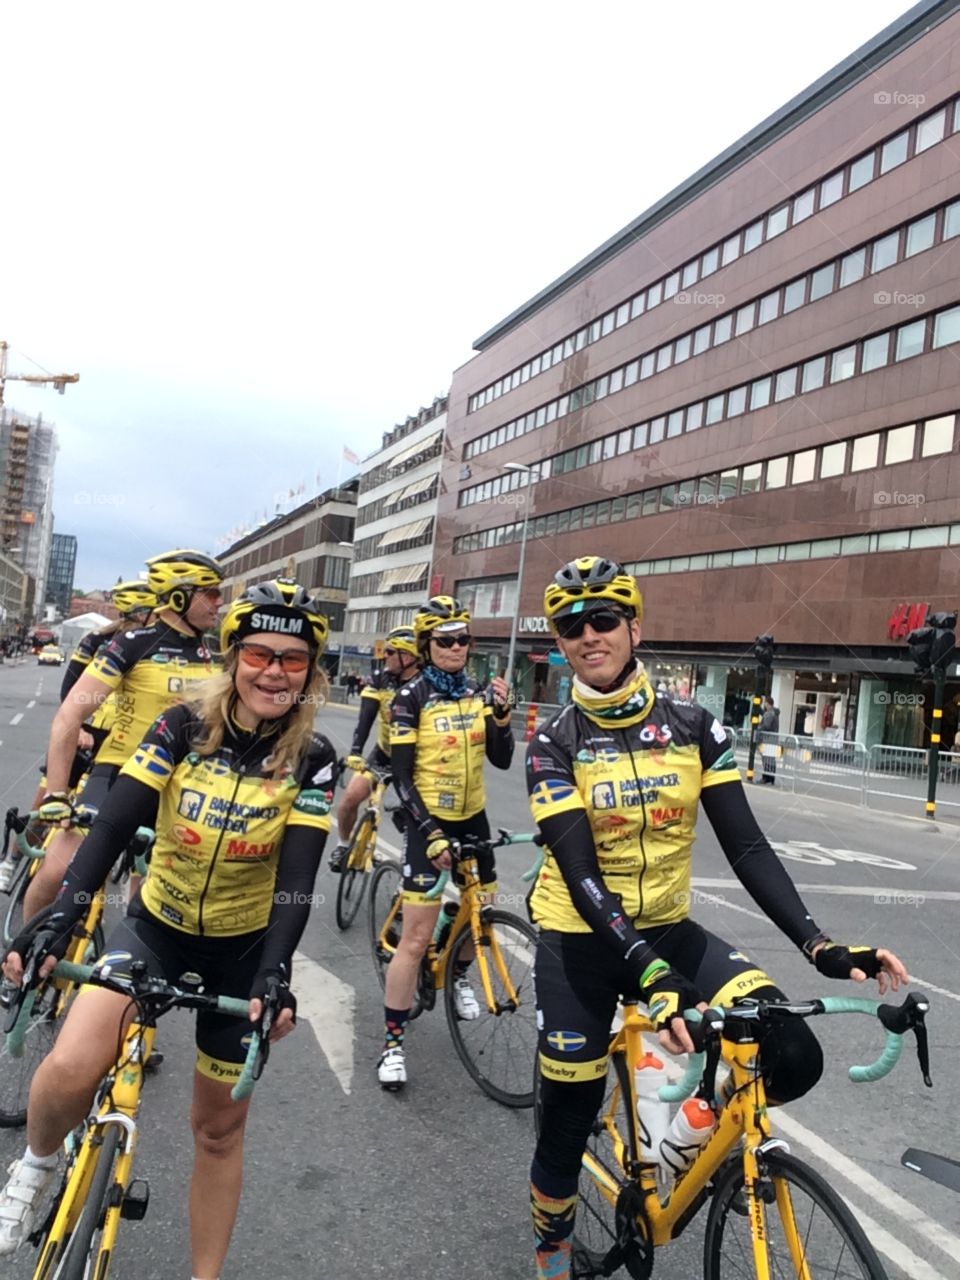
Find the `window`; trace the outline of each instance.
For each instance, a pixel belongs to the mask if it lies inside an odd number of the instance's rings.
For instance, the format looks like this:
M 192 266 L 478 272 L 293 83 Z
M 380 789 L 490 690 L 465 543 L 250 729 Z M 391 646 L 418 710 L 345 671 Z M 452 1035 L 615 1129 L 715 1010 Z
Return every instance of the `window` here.
M 694 342 L 693 349 L 695 355 L 701 354 L 709 348 L 710 342 L 710 325 L 708 324 L 697 330 L 694 334 Z
M 803 305 L 806 291 L 806 278 L 791 282 L 786 287 L 784 293 L 783 314 L 789 313 Z
M 616 312 L 610 311 L 602 317 L 600 332 L 601 337 L 608 336 L 614 329 L 616 321 Z
M 862 279 L 866 270 L 866 248 L 861 248 L 842 258 L 840 266 L 840 289 Z
M 734 499 L 737 495 L 738 491 L 739 472 L 738 469 L 730 469 L 720 473 L 719 490 L 718 496 L 722 500 Z
M 635 359 L 625 367 L 624 374 L 624 386 L 629 387 L 637 382 L 639 373 L 639 362 Z
M 841 538 L 841 549 L 840 554 L 845 556 L 867 554 L 869 550 L 869 535 L 865 534 L 861 535 L 853 535 Z
M 732 566 L 735 567 L 748 565 L 752 565 L 756 563 L 756 548 L 742 548 L 732 552 Z
M 700 428 L 703 424 L 703 411 L 704 407 L 703 402 L 697 402 L 687 407 L 686 412 L 686 429 L 688 432 Z
M 675 271 L 663 281 L 663 296 L 664 300 L 671 298 L 678 292 L 680 276 L 679 272 Z
M 899 232 L 893 232 L 873 242 L 872 249 L 872 265 L 871 269 L 873 273 L 883 270 L 896 262 L 899 250 Z
M 676 501 L 678 506 L 683 507 L 690 507 L 693 503 L 696 484 L 695 480 L 689 479 L 677 484 L 676 489 Z
M 841 538 L 829 538 L 827 539 L 819 539 L 811 542 L 810 547 L 810 559 L 832 557 L 840 555 L 840 550 Z
M 953 448 L 954 428 L 954 414 L 928 420 L 923 424 L 922 431 L 921 457 L 926 457 L 951 452 Z
M 789 459 L 785 456 L 768 460 L 766 467 L 765 489 L 769 490 L 784 487 L 787 479 L 787 468 Z
M 689 567 L 691 571 L 703 570 L 709 568 L 709 557 L 707 554 L 691 555 Z
M 793 205 L 793 226 L 809 217 L 814 212 L 815 190 L 812 188 L 794 198 Z
M 945 130 L 945 108 L 944 108 L 920 121 L 917 128 L 915 151 L 918 155 L 938 142 L 943 138 Z
M 620 391 L 623 385 L 623 369 L 618 369 L 611 372 L 610 376 L 609 387 L 610 393 L 614 394 Z
M 729 550 L 723 551 L 716 551 L 712 553 L 712 563 L 711 567 L 715 568 L 728 567 L 732 565 L 733 552 Z
M 741 473 L 741 483 L 740 494 L 744 495 L 756 492 L 760 489 L 762 465 L 761 462 L 744 466 Z
M 756 381 L 751 384 L 751 396 L 750 405 L 752 411 L 766 406 L 770 403 L 771 387 L 771 377 L 766 377 Z
M 672 344 L 666 344 L 657 351 L 656 370 L 659 373 L 669 368 L 672 363 Z
M 642 359 L 640 365 L 640 379 L 643 380 L 652 376 L 655 370 L 655 353 L 648 353 Z
M 879 534 L 877 541 L 877 551 L 891 551 L 908 549 L 910 539 L 908 530 L 895 530 Z
M 596 525 L 599 526 L 609 524 L 610 516 L 610 502 L 609 500 L 596 503 Z
M 669 562 L 669 570 L 671 573 L 678 572 L 686 572 L 689 567 L 689 556 L 685 557 L 672 557 Z
M 880 173 L 884 174 L 903 163 L 907 159 L 908 139 L 908 130 L 905 130 L 884 144 L 881 150 Z
M 789 205 L 783 205 L 778 209 L 771 212 L 767 218 L 766 237 L 768 241 L 786 230 L 788 225 L 789 209 Z
M 898 428 L 892 429 L 886 433 L 885 465 L 891 465 L 912 460 L 913 456 L 916 431 L 915 424 L 910 424 Z
M 682 272 L 682 287 L 686 289 L 697 282 L 699 277 L 699 259 L 685 265 Z
M 826 358 L 822 356 L 806 362 L 803 366 L 801 390 L 805 393 L 819 388 L 824 385 L 826 369 Z
M 740 256 L 740 232 L 725 241 L 722 247 L 721 260 L 723 267 L 734 261 Z
M 689 357 L 691 349 L 691 336 L 688 334 L 682 337 L 677 339 L 674 345 L 674 363 L 678 364 L 686 361 Z
M 746 407 L 747 386 L 741 386 L 731 390 L 728 394 L 727 401 L 727 418 L 738 416 L 743 413 Z
M 903 326 L 896 331 L 896 345 L 895 360 L 900 361 L 920 354 L 923 350 L 926 324 L 925 320 L 919 320 Z
M 843 193 L 843 172 L 839 171 L 826 179 L 820 184 L 820 209 L 822 210 L 840 199 Z
M 712 475 L 701 477 L 699 481 L 698 492 L 701 501 L 713 500 L 716 496 L 718 491 L 718 474 L 712 474 Z
M 831 263 L 813 272 L 811 277 L 810 294 L 810 302 L 816 301 L 832 292 L 835 272 L 835 264 Z
M 792 476 L 791 484 L 799 484 L 808 482 L 814 479 L 816 462 L 816 449 L 811 449 L 799 453 L 793 456 Z
M 862 371 L 864 372 L 883 367 L 889 362 L 889 332 L 885 332 L 865 340 L 863 346 L 863 352 Z
M 713 340 L 715 347 L 729 340 L 732 330 L 732 318 L 729 314 L 720 318 L 715 321 Z
M 677 410 L 670 413 L 667 424 L 667 435 L 669 439 L 681 435 L 683 428 L 683 419 L 684 415 L 682 410 Z
M 944 240 L 948 239 L 960 234 L 960 201 L 957 201 L 947 207 L 944 212 L 943 235 Z
M 750 331 L 754 326 L 755 322 L 756 304 L 752 302 L 737 310 L 736 315 L 735 334 L 739 336 Z
M 676 505 L 676 485 L 672 484 L 663 487 L 659 490 L 660 506 L 661 513 L 674 508 Z
M 917 528 L 910 531 L 910 549 L 929 547 L 944 546 L 948 544 L 949 526 L 943 525 L 924 528 Z
M 746 228 L 744 232 L 743 249 L 744 254 L 750 252 L 761 244 L 763 236 L 763 220 L 761 219 L 750 226 Z
M 643 314 L 645 309 L 646 294 L 642 292 L 632 298 L 630 306 L 630 314 L 631 320 L 637 318 Z
M 766 547 L 761 547 L 757 549 L 757 564 L 772 563 L 776 563 L 779 559 L 780 546 L 768 546 Z
M 792 561 L 807 560 L 810 556 L 810 548 L 811 544 L 808 542 L 797 542 L 799 543 L 787 544 L 785 548 L 785 560 Z
M 936 214 L 930 214 L 908 225 L 907 232 L 905 256 L 910 257 L 931 247 L 934 241 Z
M 960 307 L 955 307 L 939 313 L 935 317 L 934 325 L 933 348 L 937 349 L 954 342 L 960 341 Z
M 831 382 L 835 383 L 853 376 L 855 371 L 856 357 L 856 345 L 851 345 L 833 354 L 831 372 Z
M 719 259 L 719 249 L 715 247 L 706 252 L 703 256 L 701 270 L 701 278 L 711 275 L 717 270 Z
M 629 452 L 632 446 L 632 439 L 633 433 L 631 428 L 627 428 L 619 433 L 617 437 L 617 457 Z
M 822 450 L 820 474 L 821 479 L 842 475 L 845 469 L 846 451 L 846 442 L 842 441 L 824 446 Z
M 646 491 L 642 496 L 643 500 L 642 514 L 644 517 L 657 513 L 658 505 L 658 491 L 655 489 Z
M 856 472 L 872 469 L 877 466 L 879 457 L 879 446 L 880 436 L 878 432 L 873 434 L 856 438 L 853 442 L 852 452 L 851 471 Z
M 778 317 L 780 293 L 779 289 L 774 292 L 764 296 L 760 301 L 759 308 L 759 316 L 758 323 L 762 325 L 774 320 Z
M 663 285 L 662 282 L 657 282 L 648 288 L 647 293 L 647 310 L 651 309 L 659 305 L 662 300 Z
M 723 416 L 724 395 L 722 394 L 709 398 L 706 403 L 706 412 L 705 421 L 706 425 L 711 425 L 722 420 Z
M 664 439 L 665 425 L 665 417 L 661 416 L 650 422 L 649 441 L 651 444 L 660 442 Z
M 795 395 L 798 369 L 795 367 L 782 371 L 776 375 L 775 401 L 779 402 Z
M 853 163 L 850 168 L 849 194 L 872 181 L 874 172 L 876 151 L 872 151 L 867 155 L 862 157 Z
M 642 499 L 642 495 L 638 494 L 632 494 L 627 498 L 626 513 L 625 518 L 629 521 L 639 517 L 642 513 L 641 509 Z

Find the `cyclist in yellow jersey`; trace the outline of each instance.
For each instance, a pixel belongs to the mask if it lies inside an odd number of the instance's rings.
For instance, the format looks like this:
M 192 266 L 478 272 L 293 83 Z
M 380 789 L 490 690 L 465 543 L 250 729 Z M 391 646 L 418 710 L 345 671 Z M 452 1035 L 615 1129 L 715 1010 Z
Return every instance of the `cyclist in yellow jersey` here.
M 488 759 L 496 768 L 509 769 L 514 747 L 505 680 L 495 676 L 487 694 L 464 672 L 471 642 L 469 612 L 452 596 L 431 597 L 416 613 L 413 624 L 424 670 L 396 693 L 391 710 L 391 761 L 394 783 L 406 812 L 403 882 L 404 900 L 402 937 L 385 975 L 385 1043 L 378 1065 L 378 1077 L 383 1089 L 399 1090 L 407 1081 L 403 1042 L 421 959 L 429 944 L 441 904 L 424 896 L 436 884 L 441 871 L 452 866 L 450 843 L 468 834 L 484 838 L 491 834 L 485 811 L 484 760 Z M 468 962 L 454 983 L 458 1016 L 469 1020 L 479 1017 L 479 1006 L 465 976 Z M 479 857 L 480 878 L 488 893 L 496 887 L 493 855 Z
M 285 1035 L 293 1026 L 296 1003 L 289 986 L 291 959 L 309 915 L 314 883 L 328 829 L 337 762 L 331 742 L 313 731 L 316 706 L 326 683 L 320 664 L 329 629 L 317 603 L 297 583 L 281 580 L 255 585 L 229 606 L 220 629 L 226 672 L 208 682 L 199 702 L 172 706 L 153 725 L 125 765 L 70 869 L 57 902 L 27 924 L 3 966 L 8 980 L 20 983 L 23 953 L 42 926 L 57 931 L 40 971 L 62 954 L 73 925 L 128 839 L 160 799 L 155 850 L 141 894 L 108 939 L 107 951 L 145 962 L 150 973 L 176 983 L 185 972 L 198 973 L 208 991 L 250 999 L 250 1020 L 258 1019 L 264 994 L 276 990 L 283 1001 L 271 1038 Z M 46 1189 L 55 1177 L 58 1147 L 87 1113 L 99 1081 L 117 1052 L 118 1030 L 129 1011 L 126 997 L 95 987 L 74 1002 L 52 1050 L 34 1075 L 28 1107 L 28 1146 L 0 1197 L 0 1256 L 14 1252 L 30 1233 Z M 247 1020 L 200 1013 L 196 1022 L 197 1054 L 191 1113 L 195 1150 L 190 1199 L 193 1277 L 212 1280 L 220 1275 L 241 1194 L 244 1129 L 249 1103 L 231 1101 L 230 1090 L 241 1070 L 251 1023 Z
M 541 931 L 535 974 L 540 1040 L 541 1126 L 530 1175 L 538 1280 L 569 1280 L 577 1271 L 572 1242 L 581 1158 L 604 1094 L 611 1023 L 621 995 L 638 996 L 648 1004 L 664 1048 L 673 1054 L 693 1049 L 681 1015 L 686 1008 L 728 1003 L 738 996 L 781 997 L 773 981 L 741 951 L 689 919 L 691 857 L 699 806 L 703 806 L 732 869 L 761 909 L 826 977 L 878 980 L 881 993 L 907 979 L 904 965 L 890 951 L 836 944 L 819 931 L 749 808 L 725 731 L 701 705 L 655 693 L 634 651 L 641 638 L 642 599 L 636 580 L 611 560 L 587 555 L 562 567 L 545 591 L 544 610 L 574 677 L 571 701 L 535 734 L 526 761 L 531 810 L 545 838 L 547 854 L 531 900 L 531 912 Z M 814 1086 L 823 1068 L 820 1047 L 804 1021 L 790 1020 L 777 1027 L 763 1047 L 768 1097 L 786 1103 Z
M 363 772 L 367 763 L 379 769 L 388 768 L 390 761 L 390 724 L 392 703 L 398 689 L 417 674 L 419 664 L 416 638 L 412 626 L 399 626 L 390 631 L 385 640 L 383 668 L 361 692 L 359 717 L 345 766 L 356 771 L 338 805 L 337 815 L 339 842 L 332 852 L 328 864 L 330 872 L 340 873 L 360 806 L 370 794 L 371 786 L 369 775 Z M 377 743 L 366 762 L 363 757 L 365 745 L 375 719 L 378 727 Z
M 151 626 L 117 631 L 110 642 L 101 648 L 67 695 L 53 721 L 47 753 L 47 784 L 50 795 L 64 793 L 83 721 L 112 694 L 115 701 L 115 718 L 84 789 L 84 803 L 95 810 L 102 802 L 121 767 L 141 741 L 145 731 L 161 712 L 183 698 L 214 670 L 214 661 L 202 634 L 215 623 L 222 598 L 223 571 L 214 559 L 198 551 L 174 550 L 149 559 L 147 585 L 157 599 L 156 620 Z M 25 896 L 24 913 L 31 916 L 53 900 L 80 837 L 65 830 L 55 836 Z

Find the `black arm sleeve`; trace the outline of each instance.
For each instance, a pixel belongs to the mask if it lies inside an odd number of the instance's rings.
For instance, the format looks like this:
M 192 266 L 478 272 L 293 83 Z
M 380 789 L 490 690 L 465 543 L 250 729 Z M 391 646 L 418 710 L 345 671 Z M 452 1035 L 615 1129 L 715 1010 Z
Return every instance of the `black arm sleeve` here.
M 326 840 L 326 833 L 308 826 L 288 826 L 284 835 L 279 857 L 274 900 L 269 919 L 259 969 L 260 973 L 277 972 L 282 964 L 289 982 L 293 954 L 300 940 L 309 917 L 315 881 Z
M 414 783 L 414 768 L 416 749 L 414 744 L 400 744 L 394 743 L 391 747 L 391 769 L 395 788 L 402 803 L 417 826 L 427 836 L 438 829 L 438 823 L 429 812 Z
M 364 694 L 361 695 L 358 721 L 354 733 L 350 753 L 354 755 L 362 755 L 371 729 L 377 718 L 379 711 L 379 701 L 375 698 Z
M 486 741 L 485 748 L 487 758 L 494 767 L 504 770 L 509 769 L 512 759 L 515 744 L 510 720 L 498 725 L 491 714 L 486 720 Z
M 89 662 L 82 662 L 74 657 L 68 662 L 61 685 L 59 699 L 61 703 L 63 702 L 78 679 L 88 668 Z
M 127 845 L 139 826 L 152 826 L 155 820 L 157 805 L 157 791 L 134 778 L 120 774 L 111 788 L 88 835 L 82 842 L 67 869 L 56 905 L 71 921 L 79 920 L 85 913 L 91 896 L 102 887 L 114 862 Z
M 819 930 L 802 901 L 793 882 L 756 822 L 740 781 L 730 781 L 706 788 L 701 793 L 701 802 L 733 871 L 763 912 L 798 948 L 818 935 Z
M 575 908 L 599 939 L 620 957 L 628 966 L 637 982 L 644 971 L 658 955 L 623 913 L 621 899 L 610 891 L 603 880 L 597 858 L 592 830 L 585 810 L 576 810 L 538 820 L 540 829 L 570 893 Z

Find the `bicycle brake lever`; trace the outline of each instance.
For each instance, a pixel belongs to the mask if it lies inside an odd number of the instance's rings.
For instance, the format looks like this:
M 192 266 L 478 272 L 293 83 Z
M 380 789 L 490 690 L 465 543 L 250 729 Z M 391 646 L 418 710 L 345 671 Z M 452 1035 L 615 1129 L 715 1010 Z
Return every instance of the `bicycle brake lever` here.
M 932 1087 L 932 1080 L 929 1073 L 930 1067 L 929 1048 L 927 1030 L 921 1013 L 913 1029 L 916 1036 L 918 1061 L 924 1083 L 927 1087 Z

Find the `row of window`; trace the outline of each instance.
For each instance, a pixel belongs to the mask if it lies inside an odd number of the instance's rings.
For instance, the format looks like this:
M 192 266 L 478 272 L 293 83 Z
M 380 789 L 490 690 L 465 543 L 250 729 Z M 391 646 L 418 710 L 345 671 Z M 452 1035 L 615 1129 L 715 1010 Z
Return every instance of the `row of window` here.
M 710 426 L 878 369 L 960 341 L 960 304 L 838 348 L 707 398 L 537 462 L 535 479 L 545 479 L 635 451 L 687 432 Z M 457 501 L 460 507 L 503 498 L 528 482 L 529 472 L 509 472 L 460 491 Z
M 431 440 L 427 447 L 416 454 L 404 459 L 400 468 L 395 470 L 395 460 L 385 462 L 361 475 L 359 489 L 360 494 L 367 492 L 381 484 L 389 478 L 408 472 L 427 461 L 440 456 L 443 448 L 443 432 L 441 431 L 438 437 Z
M 416 578 L 409 581 L 391 582 L 384 586 L 383 577 L 391 570 L 382 570 L 353 577 L 350 584 L 352 598 L 403 592 L 419 592 L 425 590 L 429 573 L 429 565 L 425 564 L 421 573 Z
M 741 548 L 637 562 L 626 565 L 627 571 L 639 577 L 793 561 L 871 554 L 879 552 L 951 546 L 960 546 L 960 524 L 902 529 L 750 548 Z
M 777 319 L 960 234 L 960 200 L 934 210 L 851 251 L 690 332 L 684 334 L 561 397 L 466 443 L 463 457 L 469 459 L 545 425 L 598 400 L 654 376 Z M 922 300 L 922 295 L 882 291 L 874 295 L 875 305 Z
M 694 286 L 718 270 L 830 206 L 960 130 L 960 98 L 938 107 L 909 128 L 902 130 L 822 180 L 673 271 L 572 334 L 468 398 L 468 413 L 475 411 L 597 341 L 628 322 Z
M 434 521 L 430 519 L 424 531 L 418 535 L 390 543 L 388 547 L 380 547 L 386 531 L 354 543 L 354 566 L 364 561 L 387 552 L 391 555 L 395 552 L 432 544 L 434 531 Z
M 356 528 L 369 524 L 385 515 L 396 515 L 428 501 L 435 499 L 438 491 L 439 475 L 433 477 L 429 486 L 410 495 L 401 497 L 400 501 L 395 501 L 397 494 L 393 493 L 369 503 L 357 510 Z
M 669 512 L 723 504 L 738 497 L 908 462 L 955 451 L 956 415 L 952 413 L 916 423 L 906 424 L 824 445 L 662 485 L 536 517 L 528 522 L 528 536 L 543 539 L 569 532 Z M 509 524 L 465 534 L 454 540 L 454 554 L 488 549 L 519 541 L 522 537 L 522 520 Z M 906 505 L 912 495 L 892 493 L 877 496 L 878 505 Z M 914 506 L 923 499 L 912 494 Z
M 345 620 L 350 635 L 364 635 L 380 639 L 395 627 L 410 624 L 417 605 L 411 604 L 406 606 L 374 609 L 350 610 Z

